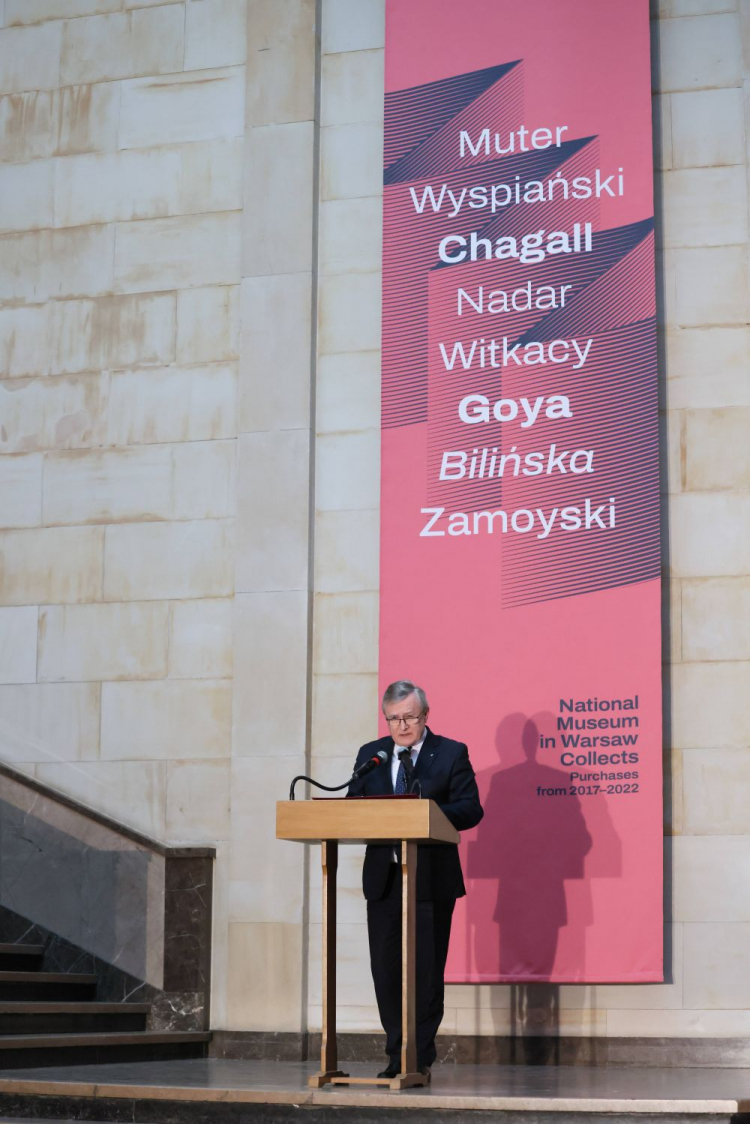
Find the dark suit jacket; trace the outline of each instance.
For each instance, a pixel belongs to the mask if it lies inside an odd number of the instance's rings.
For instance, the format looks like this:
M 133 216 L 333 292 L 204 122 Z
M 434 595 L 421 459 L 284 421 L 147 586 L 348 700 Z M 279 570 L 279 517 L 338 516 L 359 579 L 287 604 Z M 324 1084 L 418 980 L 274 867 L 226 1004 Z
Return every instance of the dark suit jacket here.
M 474 774 L 465 744 L 435 734 L 428 729 L 415 766 L 414 778 L 420 781 L 422 797 L 433 799 L 457 830 L 466 830 L 478 824 L 483 815 Z M 417 900 L 453 899 L 466 895 L 457 846 L 452 844 L 430 844 L 418 846 L 417 873 Z M 349 786 L 348 797 L 393 794 L 391 765 L 394 743 L 392 737 L 388 736 L 362 746 L 358 753 L 355 769 L 381 750 L 388 752 L 388 761 Z M 363 872 L 363 891 L 367 900 L 378 900 L 384 895 L 393 855 L 393 848 L 389 845 L 369 845 L 366 850 Z

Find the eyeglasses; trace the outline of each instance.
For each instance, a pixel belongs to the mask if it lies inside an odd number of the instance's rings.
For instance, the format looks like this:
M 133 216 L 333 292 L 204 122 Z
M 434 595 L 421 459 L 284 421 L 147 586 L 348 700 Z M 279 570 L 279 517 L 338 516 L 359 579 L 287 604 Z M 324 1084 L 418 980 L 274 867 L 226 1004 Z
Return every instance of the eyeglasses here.
M 392 726 L 397 726 L 403 723 L 405 726 L 410 727 L 416 725 L 424 715 L 424 711 L 416 716 L 400 716 L 386 717 L 387 723 Z

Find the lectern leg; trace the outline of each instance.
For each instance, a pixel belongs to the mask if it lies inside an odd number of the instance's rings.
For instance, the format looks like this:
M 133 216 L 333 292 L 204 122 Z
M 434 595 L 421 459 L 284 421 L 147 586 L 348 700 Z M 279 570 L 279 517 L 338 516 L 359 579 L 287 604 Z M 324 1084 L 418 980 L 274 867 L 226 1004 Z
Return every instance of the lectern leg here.
M 427 1079 L 417 1068 L 416 1035 L 416 895 L 417 844 L 401 841 L 402 892 L 402 1031 L 401 1074 L 390 1082 L 391 1089 L 399 1089 L 427 1084 Z
M 322 1008 L 321 1071 L 308 1079 L 311 1087 L 320 1088 L 334 1078 L 348 1076 L 337 1068 L 336 1015 L 336 930 L 338 841 L 324 841 L 321 845 L 322 879 L 322 969 L 323 973 Z

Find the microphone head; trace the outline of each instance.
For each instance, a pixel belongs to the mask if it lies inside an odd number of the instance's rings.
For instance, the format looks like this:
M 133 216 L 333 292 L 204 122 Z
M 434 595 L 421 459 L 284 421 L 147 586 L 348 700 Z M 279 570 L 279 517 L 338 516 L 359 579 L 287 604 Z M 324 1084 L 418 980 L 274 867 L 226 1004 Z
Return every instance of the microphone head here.
M 378 760 L 378 764 L 382 764 L 388 761 L 388 755 L 385 750 L 381 750 L 375 755 Z

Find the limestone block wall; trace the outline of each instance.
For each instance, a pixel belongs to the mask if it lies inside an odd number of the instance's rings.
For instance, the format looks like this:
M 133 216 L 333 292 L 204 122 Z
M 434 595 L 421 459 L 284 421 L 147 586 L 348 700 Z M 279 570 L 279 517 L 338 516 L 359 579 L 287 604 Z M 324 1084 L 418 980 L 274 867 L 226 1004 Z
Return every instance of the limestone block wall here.
M 212 1026 L 237 1033 L 317 1029 L 321 1019 L 318 851 L 273 840 L 273 806 L 297 771 L 336 781 L 347 774 L 355 749 L 377 731 L 380 325 L 384 0 L 3 0 L 0 16 L 0 758 L 166 842 L 216 842 Z M 750 370 L 746 108 L 750 57 L 750 0 L 652 0 L 664 456 L 665 730 L 668 983 L 652 986 L 562 987 L 554 1001 L 530 993 L 520 1005 L 509 987 L 449 987 L 444 1032 L 490 1035 L 516 1030 L 607 1036 L 750 1037 L 749 814 L 750 688 Z M 377 1029 L 359 879 L 361 856 L 351 849 L 340 869 L 340 1026 L 353 1030 Z
M 233 704 L 237 459 L 247 6 L 244 0 L 9 0 L 0 9 L 0 756 L 44 782 L 164 842 L 219 842 L 218 873 L 228 864 Z M 227 943 L 225 918 L 218 918 L 215 945 L 219 966 Z M 217 992 L 227 986 L 219 970 Z

